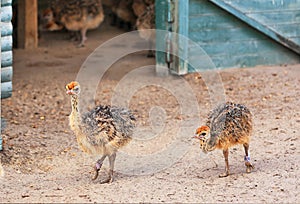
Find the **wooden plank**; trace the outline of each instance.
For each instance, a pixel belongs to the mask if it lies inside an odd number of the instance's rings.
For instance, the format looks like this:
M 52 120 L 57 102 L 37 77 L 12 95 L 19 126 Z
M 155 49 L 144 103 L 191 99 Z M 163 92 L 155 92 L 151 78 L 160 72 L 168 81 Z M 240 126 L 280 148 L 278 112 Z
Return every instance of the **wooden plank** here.
M 256 40 L 229 42 L 227 42 L 219 43 L 221 42 L 202 44 L 203 45 L 198 44 L 203 50 L 211 56 L 222 55 L 238 55 L 241 53 L 253 54 L 257 53 L 261 51 L 265 52 L 272 51 L 278 47 L 278 45 L 273 43 L 269 40 L 261 40 L 256 39 Z M 197 53 L 198 47 L 194 47 L 190 46 L 189 49 L 190 56 L 197 55 L 200 53 Z
M 24 1 L 18 1 L 18 44 L 19 48 L 26 48 L 24 49 L 31 48 L 36 48 L 38 45 L 38 30 L 37 17 L 38 19 L 37 12 L 38 12 L 37 7 L 37 0 L 28 0 Z
M 223 11 L 218 8 L 218 7 L 206 0 L 190 0 L 189 3 L 189 16 L 197 15 L 201 14 L 204 15 L 208 15 L 212 14 L 215 15 L 216 13 L 220 13 L 220 14 L 225 13 L 227 13 Z
M 270 37 L 276 41 L 287 47 L 292 50 L 299 54 L 300 54 L 300 45 L 289 39 L 285 38 L 285 36 L 281 33 L 279 33 L 271 28 L 267 26 L 262 24 L 255 19 L 249 18 L 245 13 L 241 12 L 240 7 L 239 8 L 233 7 L 230 3 L 233 1 L 215 0 L 208 0 L 210 1 L 217 5 L 221 8 L 227 11 L 240 19 L 256 29 Z M 247 1 L 242 1 L 245 2 L 249 2 Z
M 0 14 L 1 18 L 1 22 L 10 22 L 12 18 L 12 7 L 10 6 L 3 6 L 5 7 L 1 7 L 0 10 L 1 16 Z
M 295 42 L 295 43 L 300 44 L 300 38 L 299 37 L 295 38 L 291 37 L 290 39 Z
M 3 144 L 2 136 L 0 134 L 0 151 L 3 150 L 2 144 Z M 4 127 L 2 126 L 5 124 L 2 124 L 3 123 L 2 120 L 3 120 L 1 117 L 1 132 L 2 131 Z
M 189 21 L 190 26 L 189 27 L 189 32 L 197 31 L 201 31 L 204 29 L 214 30 L 215 29 L 225 29 L 243 27 L 245 23 L 234 17 L 225 13 L 221 14 L 217 13 L 215 14 L 199 16 L 190 16 Z
M 258 55 L 257 54 L 251 55 L 247 55 L 227 56 L 225 61 L 223 56 L 219 56 L 221 57 L 212 57 L 213 62 L 215 63 L 217 67 L 222 68 L 235 67 L 239 68 L 240 67 L 253 67 L 259 65 L 263 65 L 267 64 L 270 65 L 291 64 L 297 64 L 300 62 L 299 57 L 297 57 L 295 53 L 294 56 L 290 55 L 284 55 L 284 52 L 274 52 L 270 53 L 266 53 Z
M 189 34 L 189 38 L 194 41 L 198 42 L 201 45 L 207 43 L 212 43 L 210 42 L 217 43 L 229 42 L 244 41 L 253 40 L 257 39 L 257 35 L 261 36 L 262 39 L 267 39 L 267 37 L 262 35 L 257 31 L 253 29 L 247 29 L 247 24 L 246 27 L 242 28 L 236 27 L 238 28 L 234 28 L 226 29 L 226 32 L 224 32 L 224 29 L 216 29 L 212 30 L 208 29 L 203 29 L 202 31 L 198 31 L 190 32 Z
M 1 52 L 7 51 L 11 51 L 12 49 L 12 45 L 13 39 L 11 35 L 9 36 L 7 36 L 1 37 Z
M 293 52 L 284 47 L 283 47 L 279 44 L 267 39 L 265 40 L 259 40 L 241 41 L 233 42 L 213 43 L 203 44 L 199 46 L 210 56 L 231 56 L 240 55 L 241 53 L 246 54 L 253 55 L 257 54 L 258 55 L 262 55 L 265 53 L 277 52 L 277 49 L 280 53 L 283 49 L 287 55 L 291 55 Z M 202 53 L 197 53 L 198 47 L 193 47 L 192 45 L 189 49 L 189 56 L 197 56 Z
M 161 30 L 166 30 L 167 28 L 167 12 L 168 8 L 167 3 L 165 0 L 156 0 L 155 3 L 155 13 L 161 15 L 155 15 L 155 23 L 156 29 L 161 31 L 157 31 L 156 36 L 156 74 L 162 76 L 166 74 L 164 68 L 162 67 L 166 67 L 165 54 L 166 46 L 165 40 L 166 36 L 164 35 L 158 34 L 162 32 Z
M 225 3 L 233 7 L 237 7 L 244 13 L 254 12 L 261 11 L 259 12 L 273 11 L 275 10 L 280 11 L 291 10 L 295 10 L 299 9 L 300 1 L 298 0 L 253 0 L 249 1 L 243 0 L 221 0 Z
M 173 15 L 177 15 L 175 19 L 175 28 L 177 29 L 173 30 L 178 34 L 178 37 L 173 36 L 174 40 L 177 40 L 177 48 L 178 49 L 174 50 L 178 56 L 179 57 L 175 57 L 175 63 L 172 64 L 171 71 L 175 72 L 175 73 L 180 75 L 188 73 L 188 40 L 189 20 L 189 5 L 184 1 L 177 1 L 177 5 L 175 7 L 175 14 Z
M 233 56 L 228 55 L 222 56 L 211 56 L 210 60 L 211 59 L 213 63 L 218 69 L 223 68 L 232 68 L 253 67 L 258 65 L 262 65 L 269 64 L 267 65 L 289 64 L 298 64 L 300 61 L 299 57 L 294 53 L 294 55 L 287 55 L 282 51 L 278 52 L 274 52 L 261 54 L 260 55 L 254 54 L 244 54 Z M 195 61 L 199 62 L 197 67 L 189 67 L 189 72 L 194 72 L 206 70 L 211 70 L 211 63 L 207 58 L 207 56 L 194 56 L 190 58 L 189 62 Z M 192 63 L 195 64 L 197 63 Z
M 13 72 L 13 68 L 11 67 L 3 67 L 5 68 L 1 68 L 1 80 L 2 84 L 3 82 L 7 82 L 12 81 Z
M 8 51 L 4 52 L 1 52 L 1 67 L 5 67 L 12 66 L 13 59 L 13 55 L 12 51 Z
M 298 23 L 290 24 L 286 24 L 276 25 L 268 26 L 280 33 L 284 33 L 284 36 L 287 38 L 299 38 L 300 40 L 300 22 Z
M 300 8 L 299 10 L 291 11 L 279 11 L 281 12 L 276 11 L 262 12 L 256 12 L 246 14 L 251 18 L 256 19 L 258 19 L 265 24 L 268 25 L 282 24 L 299 23 L 300 21 Z
M 204 28 L 214 29 L 217 28 L 223 28 L 225 29 L 233 27 L 243 27 L 245 23 L 232 15 L 228 15 L 228 13 L 222 13 L 218 13 L 207 15 L 194 15 L 189 17 L 190 31 L 202 30 Z M 281 25 L 286 26 L 290 25 L 293 26 L 297 24 L 299 28 L 300 18 L 300 9 L 298 14 L 290 11 L 282 14 L 276 13 L 272 13 L 256 14 L 258 13 L 249 14 L 250 18 L 257 19 L 261 22 L 267 26 L 274 27 L 280 27 Z M 293 28 L 285 30 L 287 31 L 295 29 Z
M 1 22 L 1 34 L 2 38 L 4 36 L 12 35 L 12 33 L 13 27 L 11 22 Z
M 1 83 L 1 99 L 7 98 L 12 96 L 12 82 L 3 82 L 5 83 Z
M 1 7 L 8 6 L 12 4 L 12 0 L 1 0 Z

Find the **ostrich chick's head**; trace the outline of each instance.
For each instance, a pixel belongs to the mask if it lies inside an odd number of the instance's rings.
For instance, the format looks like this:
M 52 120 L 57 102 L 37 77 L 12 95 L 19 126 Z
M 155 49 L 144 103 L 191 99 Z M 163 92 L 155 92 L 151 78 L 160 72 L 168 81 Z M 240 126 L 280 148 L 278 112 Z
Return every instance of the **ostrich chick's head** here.
M 202 126 L 198 128 L 197 129 L 195 135 L 192 137 L 200 140 L 200 149 L 202 149 L 204 153 L 208 153 L 206 152 L 211 151 L 215 149 L 215 147 L 210 147 L 212 146 L 208 144 L 208 141 L 210 137 L 210 128 L 207 126 Z
M 48 8 L 44 10 L 41 16 L 42 24 L 42 28 L 46 30 L 51 31 L 61 30 L 65 27 L 60 23 L 58 23 L 55 19 L 53 10 L 49 8 Z
M 80 91 L 80 86 L 78 82 L 74 81 L 66 85 L 66 93 L 69 95 L 79 95 Z

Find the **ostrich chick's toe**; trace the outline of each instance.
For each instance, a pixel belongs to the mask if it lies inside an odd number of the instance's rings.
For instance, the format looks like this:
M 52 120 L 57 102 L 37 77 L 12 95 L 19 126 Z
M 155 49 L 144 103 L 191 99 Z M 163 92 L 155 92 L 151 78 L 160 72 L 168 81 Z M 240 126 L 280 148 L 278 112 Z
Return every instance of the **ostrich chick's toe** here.
M 251 171 L 255 168 L 254 165 L 253 166 L 250 162 L 246 162 L 245 164 L 246 168 L 246 173 L 251 173 Z

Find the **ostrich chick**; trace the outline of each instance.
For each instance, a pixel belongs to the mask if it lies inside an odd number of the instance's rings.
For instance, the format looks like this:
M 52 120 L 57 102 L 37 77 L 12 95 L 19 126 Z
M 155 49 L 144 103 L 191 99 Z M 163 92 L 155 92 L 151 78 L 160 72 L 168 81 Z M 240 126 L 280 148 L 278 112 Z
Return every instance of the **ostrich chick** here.
M 64 28 L 70 31 L 76 31 L 74 32 L 80 31 L 81 41 L 78 47 L 82 47 L 87 39 L 86 34 L 87 30 L 94 29 L 98 28 L 101 23 L 103 22 L 104 18 L 104 14 L 101 0 L 71 0 L 67 1 L 63 0 L 52 0 L 52 4 L 50 9 L 46 9 L 43 13 L 43 18 L 46 23 L 45 28 L 50 31 L 60 30 Z
M 69 117 L 69 123 L 71 130 L 75 133 L 80 149 L 88 154 L 97 155 L 103 155 L 96 163 L 94 170 L 95 173 L 92 179 L 94 180 L 98 177 L 98 173 L 102 165 L 105 158 L 109 157 L 109 177 L 100 183 L 109 183 L 113 181 L 113 176 L 114 164 L 117 150 L 121 147 L 125 146 L 129 141 L 130 143 L 132 133 L 135 126 L 135 118 L 131 112 L 131 111 L 124 108 L 105 106 L 98 106 L 89 112 L 81 116 L 79 109 L 79 102 L 80 86 L 78 82 L 72 82 L 66 85 L 66 93 L 71 96 L 72 111 Z
M 205 153 L 212 151 L 217 148 L 218 149 L 222 149 L 225 160 L 225 173 L 220 174 L 219 177 L 227 177 L 230 173 L 229 169 L 228 156 L 230 147 L 241 143 L 244 147 L 245 155 L 244 159 L 246 167 L 246 172 L 249 174 L 254 167 L 250 162 L 249 147 L 249 143 L 252 130 L 252 116 L 248 108 L 244 105 L 228 102 L 217 107 L 210 113 L 206 126 L 202 126 L 197 129 L 194 138 L 200 139 L 200 149 Z
M 153 46 L 155 41 L 155 36 L 156 38 L 155 31 L 152 29 L 155 29 L 155 5 L 153 4 L 148 6 L 144 13 L 139 16 L 136 22 L 137 29 L 139 33 L 140 37 L 148 41 L 149 45 L 149 50 L 147 56 L 148 57 L 155 57 L 155 54 L 153 50 Z

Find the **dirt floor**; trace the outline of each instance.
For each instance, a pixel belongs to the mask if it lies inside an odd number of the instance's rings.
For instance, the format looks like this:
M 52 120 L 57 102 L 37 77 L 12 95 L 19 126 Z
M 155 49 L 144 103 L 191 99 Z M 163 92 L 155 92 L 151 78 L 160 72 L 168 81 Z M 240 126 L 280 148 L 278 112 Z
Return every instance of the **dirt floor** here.
M 230 150 L 229 160 L 232 175 L 225 178 L 217 178 L 224 169 L 224 159 L 220 150 L 215 150 L 208 156 L 201 153 L 197 142 L 190 138 L 199 124 L 204 123 L 211 106 L 208 90 L 200 73 L 191 74 L 181 77 L 157 77 L 153 67 L 144 68 L 126 81 L 119 80 L 136 68 L 154 64 L 156 60 L 146 57 L 147 51 L 131 54 L 116 61 L 101 80 L 96 96 L 96 104 L 111 104 L 114 96 L 121 89 L 116 101 L 129 97 L 129 108 L 134 110 L 138 120 L 139 136 L 134 137 L 133 143 L 122 150 L 116 161 L 116 178 L 112 184 L 100 184 L 100 180 L 91 181 L 91 171 L 96 159 L 79 151 L 75 137 L 68 125 L 68 116 L 71 110 L 70 99 L 65 93 L 65 85 L 76 78 L 83 63 L 92 51 L 102 43 L 125 31 L 112 27 L 103 25 L 98 30 L 88 32 L 88 39 L 86 47 L 78 48 L 68 40 L 68 34 L 63 32 L 42 33 L 39 49 L 33 50 L 14 50 L 13 97 L 1 101 L 2 115 L 6 122 L 6 126 L 2 134 L 4 142 L 4 150 L 0 152 L 6 176 L 1 179 L 0 202 L 136 202 L 203 202 L 214 203 L 218 202 L 253 203 L 299 203 L 300 170 L 299 166 L 300 156 L 300 141 L 299 137 L 300 121 L 300 65 L 294 65 L 237 69 L 228 69 L 220 72 L 221 77 L 227 100 L 242 103 L 249 107 L 254 117 L 254 131 L 250 146 L 252 161 L 256 168 L 252 173 L 246 175 L 243 159 L 243 147 L 237 146 Z M 133 88 L 125 87 L 123 82 L 133 86 L 134 92 L 132 96 L 127 93 Z M 108 166 L 106 162 L 100 176 L 105 177 Z M 188 84 L 190 89 L 181 87 L 182 81 Z M 134 87 L 136 79 L 140 86 Z M 216 168 L 212 158 L 218 164 Z M 183 136 L 176 136 L 180 131 Z

